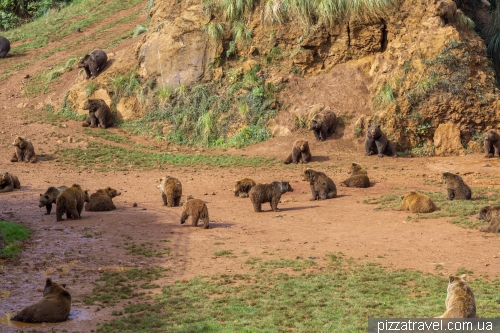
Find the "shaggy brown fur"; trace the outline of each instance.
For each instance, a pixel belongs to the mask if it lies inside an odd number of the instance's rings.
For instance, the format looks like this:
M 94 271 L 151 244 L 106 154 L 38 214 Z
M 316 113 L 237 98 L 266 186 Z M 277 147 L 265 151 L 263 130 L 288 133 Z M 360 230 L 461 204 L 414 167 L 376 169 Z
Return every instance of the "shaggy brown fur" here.
M 447 295 L 445 303 L 446 309 L 445 313 L 437 318 L 476 318 L 476 307 L 474 294 L 467 283 L 465 274 L 458 276 L 449 276 L 449 284 L 447 290 Z
M 351 163 L 351 171 L 349 172 L 351 175 L 350 177 L 344 180 L 341 184 L 343 186 L 351 187 L 366 188 L 370 186 L 370 181 L 367 175 L 367 171 L 365 170 L 359 165 L 355 163 Z
M 327 137 L 332 135 L 335 131 L 337 125 L 337 121 L 336 116 L 334 112 L 329 110 L 324 110 L 314 116 L 310 121 L 309 130 L 313 130 L 316 140 L 321 141 L 325 141 Z
M 184 203 L 182 207 L 182 211 L 180 223 L 184 224 L 188 217 L 191 216 L 192 225 L 197 226 L 199 218 L 203 221 L 205 230 L 209 228 L 209 220 L 208 209 L 205 203 L 200 199 L 189 199 Z
M 40 301 L 23 309 L 15 316 L 10 320 L 31 323 L 46 323 L 61 322 L 67 320 L 71 309 L 71 294 L 65 289 L 66 285 L 53 282 L 50 278 L 47 278 L 45 287 L 43 293 L 43 299 Z
M 499 232 L 500 228 L 500 206 L 486 206 L 485 208 L 484 206 L 476 217 L 477 219 L 484 220 L 490 223 L 489 224 L 489 225 L 481 228 L 480 231 L 483 232 L 488 232 L 495 233 Z
M 33 163 L 36 162 L 36 157 L 34 147 L 30 140 L 24 138 L 19 136 L 17 136 L 12 144 L 15 148 L 15 152 L 10 162 L 29 162 Z
M 254 207 L 254 212 L 262 212 L 261 207 L 262 203 L 269 202 L 273 211 L 278 212 L 279 210 L 277 206 L 280 200 L 282 194 L 286 192 L 293 192 L 293 188 L 289 184 L 288 182 L 280 181 L 275 181 L 270 184 L 256 184 L 249 192 L 249 196 L 251 200 Z
M 4 172 L 6 173 L 0 173 L 0 193 L 9 192 L 14 190 L 15 189 L 20 189 L 20 183 L 17 177 L 8 172 Z
M 43 207 L 44 206 L 46 207 L 46 211 L 45 215 L 50 215 L 50 214 L 53 202 L 55 204 L 57 198 L 62 191 L 67 188 L 66 186 L 62 186 L 57 188 L 55 187 L 49 187 L 45 193 L 44 194 L 40 194 L 39 203 L 39 207 Z
M 164 205 L 169 206 L 167 207 L 179 206 L 182 194 L 182 186 L 180 181 L 175 178 L 168 176 L 160 178 L 157 182 L 158 183 L 157 188 L 161 190 L 163 199 Z
M 385 134 L 381 130 L 380 125 L 373 125 L 368 127 L 368 128 L 365 140 L 365 155 L 370 156 L 368 155 L 378 154 L 379 158 L 385 155 L 396 157 L 396 152 L 395 147 L 392 141 L 388 140 Z
M 402 198 L 402 204 L 394 210 L 402 211 L 409 210 L 413 213 L 429 213 L 434 211 L 438 209 L 429 197 L 425 195 L 412 191 Z
M 288 164 L 292 163 L 297 164 L 300 159 L 302 163 L 308 163 L 311 159 L 311 155 L 308 143 L 308 141 L 304 139 L 297 139 L 294 143 L 292 148 L 292 152 L 284 162 L 284 164 Z
M 446 184 L 447 188 L 448 196 L 448 200 L 455 200 L 453 199 L 462 200 L 471 200 L 471 195 L 472 193 L 470 188 L 463 180 L 459 175 L 453 174 L 448 172 L 444 172 L 442 177 Z
M 72 186 L 63 190 L 59 195 L 56 200 L 56 218 L 58 222 L 63 220 L 62 216 L 65 212 L 67 218 L 80 219 L 82 210 L 84 206 L 84 202 L 89 202 L 89 198 L 88 191 L 82 189 L 80 185 L 74 183 Z
M 113 203 L 112 198 L 113 198 L 122 194 L 114 189 L 106 186 L 106 188 L 98 190 L 90 196 L 89 202 L 85 204 L 85 211 L 110 211 L 116 209 L 116 207 Z
M 104 128 L 110 127 L 114 125 L 114 118 L 112 113 L 110 109 L 103 99 L 88 99 L 86 103 L 84 104 L 83 109 L 89 111 L 89 115 L 85 121 L 82 124 L 83 127 L 89 127 L 93 128 L 98 127 Z
M 323 200 L 337 197 L 337 192 L 336 187 L 333 181 L 327 176 L 322 172 L 318 172 L 311 169 L 306 169 L 303 174 L 303 180 L 309 181 L 312 195 L 311 201 L 318 200 Z
M 500 155 L 500 136 L 496 131 L 492 130 L 487 130 L 489 131 L 485 132 L 484 145 L 485 157 L 490 158 L 495 157 L 499 157 Z
M 242 198 L 246 198 L 248 197 L 248 193 L 251 188 L 256 185 L 255 181 L 249 178 L 244 178 L 235 182 L 234 188 L 234 192 L 235 196 L 238 196 Z
M 99 72 L 103 70 L 107 62 L 107 54 L 103 50 L 97 49 L 79 60 L 78 64 L 78 68 L 84 68 L 86 75 L 86 79 L 88 79 L 92 76 L 94 79 L 98 74 Z
M 444 24 L 454 24 L 457 19 L 457 6 L 453 0 L 434 0 L 433 3 L 434 7 L 433 8 L 433 12 L 434 16 L 439 16 L 443 20 Z
M 10 50 L 10 41 L 6 38 L 2 36 L 0 36 L 0 58 L 5 58 Z

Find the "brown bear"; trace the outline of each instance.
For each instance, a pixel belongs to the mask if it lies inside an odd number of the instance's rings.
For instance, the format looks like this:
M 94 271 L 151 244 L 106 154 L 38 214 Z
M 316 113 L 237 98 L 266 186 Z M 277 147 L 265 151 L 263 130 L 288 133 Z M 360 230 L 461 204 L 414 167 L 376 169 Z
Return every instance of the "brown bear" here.
M 184 224 L 188 217 L 191 216 L 192 224 L 193 226 L 197 226 L 199 218 L 203 220 L 205 230 L 209 228 L 209 220 L 208 209 L 205 203 L 200 199 L 189 199 L 184 203 L 182 207 L 182 211 L 180 223 Z
M 239 196 L 241 198 L 246 198 L 248 197 L 248 193 L 251 188 L 256 185 L 255 181 L 249 178 L 244 178 L 235 182 L 234 188 L 234 192 L 235 196 Z
M 0 36 L 0 58 L 5 58 L 10 50 L 10 41 L 6 38 L 2 36 Z
M 50 214 L 53 202 L 55 204 L 57 198 L 62 191 L 68 187 L 65 186 L 61 186 L 57 188 L 55 187 L 49 187 L 45 193 L 44 194 L 40 194 L 39 203 L 39 207 L 43 207 L 44 206 L 46 207 L 46 211 L 45 215 L 50 215 Z
M 395 147 L 392 141 L 388 140 L 386 135 L 381 131 L 380 125 L 372 125 L 368 127 L 365 142 L 365 155 L 369 156 L 377 153 L 380 158 L 386 155 L 396 157 L 396 152 Z
M 89 110 L 89 115 L 85 121 L 82 124 L 83 127 L 92 127 L 90 128 L 100 127 L 104 129 L 110 127 L 114 125 L 114 118 L 112 113 L 110 109 L 104 100 L 100 99 L 88 99 L 82 108 L 85 110 Z
M 175 178 L 168 176 L 159 179 L 157 182 L 158 183 L 157 188 L 161 190 L 162 194 L 162 198 L 165 206 L 171 207 L 175 206 L 179 206 L 182 194 L 182 186 L 180 181 Z
M 79 184 L 73 184 L 72 186 L 63 190 L 59 195 L 56 200 L 56 221 L 63 221 L 62 215 L 65 213 L 67 218 L 80 219 L 82 210 L 84 206 L 84 202 L 89 202 L 90 200 L 87 190 L 83 190 Z
M 482 208 L 476 218 L 482 220 L 489 222 L 489 225 L 481 228 L 479 231 L 482 232 L 488 232 L 495 233 L 499 232 L 500 228 L 500 206 L 487 206 Z
M 448 200 L 455 200 L 453 199 L 462 200 L 471 200 L 471 195 L 472 193 L 470 188 L 463 180 L 459 175 L 453 174 L 448 172 L 444 172 L 441 178 L 445 181 L 447 188 L 448 196 Z
M 370 186 L 370 182 L 368 177 L 367 175 L 367 171 L 365 170 L 359 165 L 355 163 L 351 163 L 351 171 L 349 172 L 351 175 L 350 177 L 341 182 L 341 186 L 354 187 L 362 188 L 366 188 Z
M 434 0 L 433 3 L 434 6 L 432 11 L 434 16 L 439 16 L 445 24 L 454 24 L 457 19 L 457 6 L 453 0 Z
M 279 210 L 277 206 L 280 200 L 282 194 L 286 192 L 293 192 L 293 188 L 289 184 L 288 182 L 282 181 L 275 181 L 270 184 L 256 184 L 249 192 L 249 196 L 254 207 L 254 212 L 262 212 L 261 205 L 263 203 L 269 202 L 273 211 L 278 212 Z
M 11 144 L 15 147 L 15 152 L 10 162 L 29 162 L 33 163 L 36 162 L 36 158 L 35 151 L 33 145 L 30 140 L 24 138 L 16 135 L 15 141 Z
M 112 198 L 113 198 L 122 194 L 114 189 L 106 186 L 106 188 L 98 190 L 90 196 L 89 202 L 85 204 L 85 211 L 110 211 L 116 209 L 116 207 L 113 203 Z
M 89 54 L 79 60 L 78 64 L 78 68 L 84 68 L 86 75 L 86 79 L 88 79 L 92 76 L 94 79 L 98 74 L 99 72 L 103 70 L 107 62 L 107 55 L 104 51 L 100 49 L 96 49 Z
M 446 310 L 444 314 L 437 318 L 476 318 L 476 307 L 474 295 L 466 280 L 466 275 L 464 274 L 460 276 L 449 276 L 449 283 L 447 289 L 447 296 L 445 302 Z
M 36 303 L 26 307 L 10 320 L 31 323 L 46 323 L 61 322 L 67 320 L 71 309 L 71 294 L 65 289 L 66 285 L 53 282 L 50 278 L 47 278 L 45 287 L 43 293 L 43 299 Z
M 303 178 L 304 180 L 309 181 L 312 195 L 311 201 L 318 200 L 323 200 L 337 197 L 337 190 L 333 180 L 332 180 L 322 172 L 318 172 L 311 169 L 307 169 L 304 171 Z
M 500 136 L 496 131 L 492 130 L 489 130 L 485 132 L 484 143 L 485 158 L 499 157 L 500 155 Z
M 308 141 L 304 139 L 297 139 L 294 143 L 292 148 L 292 152 L 284 162 L 284 164 L 288 164 L 292 163 L 297 164 L 300 159 L 302 163 L 308 163 L 311 159 L 311 155 L 308 143 Z
M 413 213 L 429 213 L 434 211 L 438 209 L 429 197 L 425 195 L 419 193 L 412 191 L 406 195 L 402 198 L 402 202 L 400 206 L 393 210 L 402 211 L 409 210 Z
M 324 110 L 314 116 L 310 121 L 309 130 L 313 130 L 316 140 L 321 141 L 325 141 L 327 137 L 332 135 L 335 131 L 337 125 L 337 121 L 336 116 L 334 112 L 330 110 Z
M 20 189 L 20 183 L 17 177 L 12 174 L 8 172 L 4 172 L 6 173 L 0 173 L 0 193 L 9 192 L 14 190 L 15 189 Z

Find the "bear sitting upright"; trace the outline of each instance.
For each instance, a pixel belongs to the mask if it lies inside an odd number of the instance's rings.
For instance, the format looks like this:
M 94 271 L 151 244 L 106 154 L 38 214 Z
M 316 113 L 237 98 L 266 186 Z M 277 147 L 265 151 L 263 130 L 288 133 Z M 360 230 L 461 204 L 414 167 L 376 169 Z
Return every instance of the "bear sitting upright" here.
M 489 130 L 485 132 L 484 141 L 484 145 L 485 157 L 490 158 L 495 157 L 499 157 L 500 155 L 500 136 L 496 131 L 492 130 Z
M 85 121 L 82 124 L 83 127 L 89 127 L 93 128 L 98 127 L 104 128 L 110 127 L 114 125 L 114 118 L 112 112 L 104 100 L 100 99 L 88 99 L 86 103 L 84 104 L 83 109 L 89 111 L 89 115 Z
M 107 62 L 107 55 L 104 51 L 100 49 L 96 49 L 89 54 L 79 60 L 78 64 L 78 68 L 84 68 L 86 75 L 86 79 L 88 79 L 92 76 L 94 79 L 98 74 L 99 72 L 103 70 Z
M 16 137 L 12 145 L 15 146 L 15 152 L 10 162 L 29 162 L 33 163 L 36 162 L 36 157 L 34 147 L 30 140 L 20 136 L 16 136 Z
M 13 321 L 19 321 L 29 323 L 46 323 L 61 322 L 67 320 L 71 309 L 71 294 L 65 289 L 66 285 L 53 282 L 50 278 L 47 277 L 42 300 L 21 310 L 17 315 L 12 318 Z
M 297 164 L 300 159 L 302 163 L 308 163 L 311 159 L 311 155 L 308 143 L 308 141 L 304 139 L 297 139 L 294 143 L 292 148 L 292 152 L 284 162 L 284 164 L 288 164 L 292 163 Z
M 382 133 L 380 125 L 372 125 L 368 127 L 368 128 L 365 140 L 365 155 L 370 156 L 368 155 L 378 154 L 379 158 L 385 155 L 396 157 L 396 151 L 394 145 L 391 141 L 387 139 L 386 135 Z

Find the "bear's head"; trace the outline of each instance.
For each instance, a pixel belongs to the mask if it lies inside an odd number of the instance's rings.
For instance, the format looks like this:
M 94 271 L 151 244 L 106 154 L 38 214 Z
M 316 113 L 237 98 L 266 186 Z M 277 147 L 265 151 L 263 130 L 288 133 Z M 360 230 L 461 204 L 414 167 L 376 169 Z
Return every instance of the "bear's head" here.
M 110 198 L 113 198 L 117 196 L 121 195 L 121 192 L 119 192 L 115 189 L 108 187 L 107 186 L 104 190 Z
M 46 194 L 40 194 L 39 203 L 39 207 L 42 207 L 48 205 L 46 204 L 51 204 L 51 202 L 50 197 Z
M 306 169 L 303 174 L 303 180 L 312 182 L 316 180 L 317 175 L 316 171 L 315 171 L 311 169 Z
M 351 164 L 351 168 L 350 172 L 351 174 L 355 174 L 360 173 L 360 172 L 365 173 L 365 172 L 361 166 L 355 163 L 353 163 Z
M 27 145 L 27 140 L 22 137 L 18 136 L 17 135 L 12 145 L 17 147 L 21 149 L 25 149 Z
M 369 126 L 367 131 L 370 136 L 375 139 L 377 139 L 382 135 L 382 131 L 381 130 L 380 125 L 373 125 Z
M 308 141 L 303 139 L 299 139 L 298 141 L 299 145 L 300 143 L 299 148 L 301 152 L 305 152 L 309 150 Z
M 494 208 L 495 207 L 490 206 L 486 206 L 481 209 L 478 215 L 476 215 L 476 219 L 483 220 L 490 222 L 492 217 L 492 212 Z
M 289 182 L 283 181 L 275 182 L 272 183 L 276 185 L 277 185 L 280 190 L 280 191 L 282 194 L 286 192 L 293 192 L 293 188 L 290 186 Z
M 310 120 L 309 129 L 310 130 L 316 130 L 321 129 L 321 126 L 324 120 L 324 116 L 321 114 L 317 114 Z
M 493 141 L 497 141 L 499 138 L 499 136 L 497 132 L 493 130 L 490 130 L 486 131 L 484 136 L 484 140 Z
M 91 57 L 90 55 L 87 55 L 85 56 L 78 61 L 78 63 L 77 67 L 79 68 L 83 68 L 87 66 L 88 62 L 89 61 Z
M 66 288 L 65 290 L 66 284 L 61 284 L 54 282 L 49 278 L 46 279 L 46 284 L 43 291 L 43 296 L 50 295 L 59 295 L 70 300 L 71 300 L 71 296 L 69 292 L 68 292 Z
M 456 181 L 460 181 L 464 180 L 461 177 L 461 176 L 447 172 L 446 172 L 442 174 L 442 180 L 446 183 Z

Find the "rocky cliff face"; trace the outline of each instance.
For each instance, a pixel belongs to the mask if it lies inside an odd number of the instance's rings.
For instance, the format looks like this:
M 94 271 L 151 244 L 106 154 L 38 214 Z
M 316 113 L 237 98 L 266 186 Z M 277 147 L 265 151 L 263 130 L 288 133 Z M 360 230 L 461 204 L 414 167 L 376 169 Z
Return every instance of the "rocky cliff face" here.
M 124 52 L 123 59 L 117 59 L 108 73 L 104 72 L 95 81 L 99 94 L 108 94 L 124 119 L 136 117 L 148 112 L 148 105 L 129 96 L 127 101 L 114 98 L 108 83 L 116 73 L 128 73 L 135 67 L 143 86 L 154 78 L 157 87 L 191 86 L 203 82 L 220 82 L 222 87 L 229 74 L 239 70 L 244 74 L 260 63 L 259 77 L 271 84 L 286 84 L 280 96 L 282 102 L 277 117 L 268 122 L 269 130 L 275 135 L 287 135 L 316 112 L 324 108 L 330 108 L 343 118 L 344 127 L 341 132 L 344 137 L 361 140 L 369 122 L 379 123 L 401 150 L 416 147 L 429 153 L 447 154 L 464 152 L 466 148 L 477 150 L 481 132 L 490 127 L 496 128 L 500 118 L 500 106 L 492 68 L 484 54 L 484 43 L 473 31 L 456 23 L 447 24 L 438 16 L 434 16 L 431 1 L 402 0 L 381 19 L 351 20 L 334 24 L 320 23 L 307 26 L 297 20 L 269 24 L 264 18 L 264 2 L 256 2 L 253 13 L 246 18 L 245 31 L 251 31 L 251 37 L 234 42 L 231 27 L 220 14 L 210 14 L 199 0 L 157 2 L 151 11 L 151 21 L 147 34 L 141 39 L 134 52 Z M 78 82 L 72 88 L 68 99 L 77 107 L 83 103 L 86 82 Z M 210 38 L 209 25 L 220 28 L 216 39 Z

